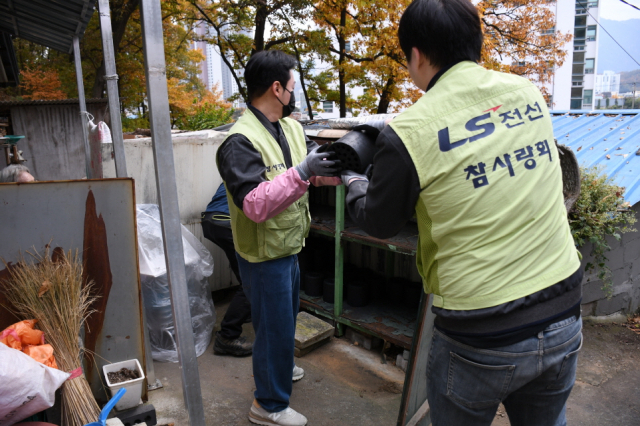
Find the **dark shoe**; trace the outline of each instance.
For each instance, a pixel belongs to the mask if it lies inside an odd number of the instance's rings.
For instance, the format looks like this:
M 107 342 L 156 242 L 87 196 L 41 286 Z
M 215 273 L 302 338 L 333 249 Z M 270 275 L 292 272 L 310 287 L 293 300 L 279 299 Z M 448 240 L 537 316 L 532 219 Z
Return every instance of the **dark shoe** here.
M 240 357 L 248 356 L 252 354 L 252 344 L 246 341 L 245 337 L 241 336 L 235 339 L 226 339 L 216 334 L 213 350 L 215 355 L 230 355 Z
M 248 316 L 244 321 L 243 323 L 251 323 L 252 321 L 252 320 L 251 316 Z

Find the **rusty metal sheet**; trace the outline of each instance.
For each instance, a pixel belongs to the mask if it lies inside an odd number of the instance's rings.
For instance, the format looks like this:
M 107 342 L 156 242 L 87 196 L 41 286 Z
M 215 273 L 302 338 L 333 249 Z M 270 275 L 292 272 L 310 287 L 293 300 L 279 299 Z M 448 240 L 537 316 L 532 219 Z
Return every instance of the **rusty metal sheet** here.
M 381 239 L 373 237 L 369 235 L 353 223 L 347 215 L 345 218 L 345 228 L 342 234 L 341 240 L 356 242 L 412 256 L 416 254 L 418 235 L 417 224 L 409 221 L 397 235 L 388 239 Z M 334 209 L 313 207 L 311 213 L 311 230 L 319 234 L 331 236 L 335 234 L 335 213 Z
M 97 312 L 89 317 L 84 347 L 96 353 L 95 364 L 85 362 L 85 374 L 98 401 L 105 402 L 107 398 L 102 382 L 102 365 L 136 358 L 144 365 L 145 361 L 136 232 L 134 184 L 132 178 L 39 182 L 26 184 L 0 184 L 0 257 L 9 262 L 16 262 L 20 251 L 35 249 L 42 253 L 50 241 L 51 247 L 65 250 L 79 250 L 83 258 L 85 277 L 95 281 L 94 294 L 101 297 L 92 306 Z M 0 330 L 14 320 L 0 307 Z M 145 385 L 143 398 L 147 399 Z
M 349 325 L 354 324 L 376 336 L 406 349 L 411 349 L 414 330 L 418 313 L 417 309 L 413 309 L 382 302 L 373 302 L 364 307 L 354 308 L 345 303 L 343 314 L 336 318 L 333 314 L 333 305 L 323 301 L 322 297 L 310 297 L 301 291 L 301 306 L 305 309 L 310 309 L 320 313 L 326 313 L 327 316 Z

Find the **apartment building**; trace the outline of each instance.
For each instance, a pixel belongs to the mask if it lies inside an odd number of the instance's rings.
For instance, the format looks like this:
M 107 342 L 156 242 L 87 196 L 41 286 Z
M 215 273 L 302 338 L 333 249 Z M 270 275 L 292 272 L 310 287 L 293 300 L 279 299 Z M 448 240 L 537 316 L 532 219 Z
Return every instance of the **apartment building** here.
M 564 46 L 566 57 L 563 65 L 554 69 L 554 75 L 550 84 L 544 85 L 551 96 L 550 107 L 555 110 L 584 109 L 590 110 L 594 108 L 595 80 L 595 73 L 597 68 L 598 46 L 598 32 L 599 0 L 559 0 L 549 6 L 554 12 L 556 16 L 556 24 L 554 30 L 565 34 L 569 33 L 573 35 L 573 40 Z

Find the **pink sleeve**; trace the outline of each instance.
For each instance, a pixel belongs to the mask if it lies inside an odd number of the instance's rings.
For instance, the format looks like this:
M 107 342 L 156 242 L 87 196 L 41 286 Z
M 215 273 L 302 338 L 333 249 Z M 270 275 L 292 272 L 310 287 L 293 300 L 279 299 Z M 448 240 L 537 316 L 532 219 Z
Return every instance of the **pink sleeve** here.
M 257 223 L 261 223 L 277 215 L 285 210 L 294 202 L 304 195 L 308 188 L 309 182 L 303 181 L 299 175 L 295 168 L 290 168 L 284 173 L 275 177 L 272 181 L 261 182 L 257 187 L 247 194 L 243 202 L 243 212 L 248 218 Z
M 332 177 L 316 176 L 312 176 L 309 180 L 313 185 L 317 187 L 322 186 L 337 186 L 342 184 L 342 179 L 339 177 Z

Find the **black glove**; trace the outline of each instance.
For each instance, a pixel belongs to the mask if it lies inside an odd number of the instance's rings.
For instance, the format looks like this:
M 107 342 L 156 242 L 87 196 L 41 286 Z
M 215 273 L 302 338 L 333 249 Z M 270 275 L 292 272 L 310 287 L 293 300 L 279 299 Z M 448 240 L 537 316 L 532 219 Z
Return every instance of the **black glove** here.
M 349 170 L 345 170 L 341 173 L 341 177 L 344 185 L 348 188 L 349 184 L 356 180 L 362 180 L 368 182 L 366 175 L 357 173 L 353 171 Z
M 309 153 L 302 162 L 295 167 L 299 174 L 302 180 L 309 180 L 310 177 L 315 176 L 327 176 L 329 177 L 338 176 L 340 172 L 340 161 L 333 158 L 334 154 L 333 152 L 327 152 L 328 144 L 323 145 L 323 146 L 316 148 Z

